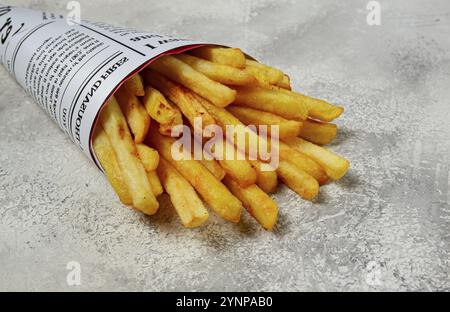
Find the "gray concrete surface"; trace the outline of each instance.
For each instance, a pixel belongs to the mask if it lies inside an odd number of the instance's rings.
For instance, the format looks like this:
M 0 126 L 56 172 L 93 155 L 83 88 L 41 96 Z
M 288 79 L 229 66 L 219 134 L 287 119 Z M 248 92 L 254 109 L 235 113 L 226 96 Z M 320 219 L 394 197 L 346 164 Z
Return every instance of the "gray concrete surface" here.
M 324 186 L 317 203 L 307 203 L 282 186 L 275 196 L 281 209 L 277 232 L 268 234 L 246 215 L 240 225 L 229 224 L 213 216 L 206 226 L 195 230 L 184 229 L 165 199 L 160 214 L 149 218 L 120 205 L 103 176 L 1 68 L 0 75 L 0 290 L 143 290 L 156 291 L 189 290 L 264 291 L 449 290 L 450 220 L 449 162 L 450 146 L 450 5 L 449 1 L 381 1 L 381 26 L 367 26 L 367 1 L 199 1 L 136 1 L 81 1 L 83 18 L 108 22 L 158 32 L 228 44 L 241 47 L 259 59 L 283 69 L 293 77 L 297 89 L 345 106 L 346 112 L 339 122 L 340 134 L 331 148 L 349 158 L 352 164 L 349 174 L 341 181 Z M 64 10 L 66 1 L 22 0 L 8 3 L 48 10 Z M 77 261 L 81 266 L 81 286 L 68 286 L 66 281 L 68 261 Z

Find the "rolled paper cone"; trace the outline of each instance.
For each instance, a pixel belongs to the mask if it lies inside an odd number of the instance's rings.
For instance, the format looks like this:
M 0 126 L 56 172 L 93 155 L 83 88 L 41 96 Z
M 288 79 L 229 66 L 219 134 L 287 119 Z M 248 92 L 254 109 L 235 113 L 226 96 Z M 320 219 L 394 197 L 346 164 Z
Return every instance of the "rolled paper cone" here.
M 64 16 L 45 12 L 3 5 L 0 4 L 0 60 L 7 70 L 25 90 L 32 97 L 87 155 L 92 160 L 101 168 L 92 149 L 92 138 L 97 119 L 102 106 L 115 91 L 131 76 L 145 67 L 153 60 L 163 55 L 179 53 L 200 46 L 205 43 L 156 34 L 131 30 L 102 23 L 68 20 Z

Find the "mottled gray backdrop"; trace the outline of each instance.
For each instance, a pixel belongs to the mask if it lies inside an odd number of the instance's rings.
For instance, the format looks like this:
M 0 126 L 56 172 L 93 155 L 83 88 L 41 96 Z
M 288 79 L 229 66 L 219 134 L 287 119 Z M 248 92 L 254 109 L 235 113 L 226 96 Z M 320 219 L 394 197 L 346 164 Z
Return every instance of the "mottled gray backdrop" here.
M 287 188 L 281 186 L 275 197 L 280 207 L 280 217 L 276 233 L 265 232 L 245 213 L 241 225 L 228 224 L 213 215 L 206 226 L 194 230 L 184 229 L 171 207 L 166 204 L 156 216 L 149 218 L 120 204 L 102 175 L 41 110 L 1 68 L 0 75 L 0 290 L 143 290 L 262 291 L 449 290 L 450 220 L 449 162 L 450 146 L 450 1 L 381 1 L 381 26 L 367 26 L 367 1 L 247 1 L 195 1 L 191 0 L 163 1 L 81 1 L 82 18 L 101 21 L 184 37 L 220 42 L 239 47 L 259 59 L 284 69 L 293 79 L 296 89 L 344 106 L 347 112 L 338 121 L 340 132 L 331 148 L 351 160 L 351 169 L 343 180 L 323 187 L 317 202 L 311 203 L 302 200 Z M 21 0 L 8 3 L 46 10 L 64 10 L 67 1 Z M 66 264 L 76 260 L 81 266 L 81 286 L 68 286 Z

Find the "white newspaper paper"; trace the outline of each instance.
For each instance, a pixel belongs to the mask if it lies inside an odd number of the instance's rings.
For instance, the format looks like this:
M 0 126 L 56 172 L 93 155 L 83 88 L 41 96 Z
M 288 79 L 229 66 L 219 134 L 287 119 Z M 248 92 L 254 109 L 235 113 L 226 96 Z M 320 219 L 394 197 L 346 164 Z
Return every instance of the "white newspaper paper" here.
M 1 62 L 16 80 L 87 155 L 96 163 L 96 158 L 92 150 L 91 141 L 97 115 L 105 102 L 122 83 L 135 72 L 143 68 L 155 58 L 163 54 L 177 53 L 194 47 L 202 43 L 172 37 L 121 28 L 102 23 L 94 23 L 86 21 L 70 25 L 63 16 L 27 9 L 0 5 L 0 52 Z

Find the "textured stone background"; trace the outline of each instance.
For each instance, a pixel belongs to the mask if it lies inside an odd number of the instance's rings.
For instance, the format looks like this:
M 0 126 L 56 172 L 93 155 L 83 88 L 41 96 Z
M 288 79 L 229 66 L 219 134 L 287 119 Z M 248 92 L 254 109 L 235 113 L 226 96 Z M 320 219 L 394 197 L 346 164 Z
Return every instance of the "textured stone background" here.
M 0 290 L 164 290 L 251 290 L 255 291 L 328 290 L 450 290 L 449 272 L 450 238 L 449 234 L 450 210 L 449 171 L 450 137 L 450 5 L 448 1 L 382 1 L 382 26 L 366 25 L 366 1 L 231 1 L 118 1 L 87 1 L 81 1 L 83 18 L 103 21 L 158 32 L 225 43 L 242 48 L 259 59 L 283 69 L 293 77 L 297 89 L 345 106 L 347 113 L 338 121 L 341 131 L 331 148 L 351 159 L 351 170 L 343 180 L 323 187 L 316 204 L 303 201 L 283 186 L 275 196 L 281 209 L 278 231 L 268 234 L 246 215 L 240 225 L 229 224 L 213 216 L 206 226 L 195 230 L 183 229 L 170 206 L 164 204 L 159 215 L 149 218 L 120 205 L 103 176 L 1 68 L 0 75 Z M 8 3 L 46 10 L 64 10 L 66 1 L 22 0 Z M 70 287 L 66 285 L 66 264 L 71 260 L 79 261 L 82 271 L 82 286 Z

